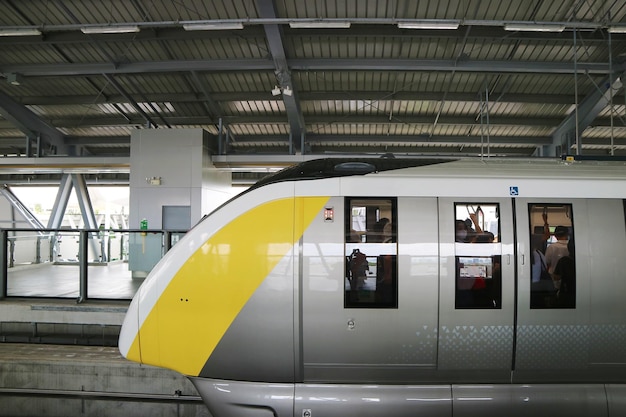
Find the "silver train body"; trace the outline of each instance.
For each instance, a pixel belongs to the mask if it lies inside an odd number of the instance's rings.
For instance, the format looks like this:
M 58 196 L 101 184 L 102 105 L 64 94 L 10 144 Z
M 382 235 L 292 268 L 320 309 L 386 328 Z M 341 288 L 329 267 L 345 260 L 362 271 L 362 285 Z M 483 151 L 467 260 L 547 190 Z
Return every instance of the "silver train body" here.
M 238 196 L 202 220 L 172 248 L 149 275 L 131 303 L 119 339 L 120 352 L 130 360 L 175 370 L 190 377 L 214 417 L 415 416 L 626 416 L 626 165 L 618 163 L 529 160 L 434 161 L 391 159 L 355 161 L 321 160 L 295 166 Z M 535 277 L 534 242 L 539 242 L 545 263 L 560 227 L 567 230 L 576 274 L 573 280 L 562 271 L 548 279 Z

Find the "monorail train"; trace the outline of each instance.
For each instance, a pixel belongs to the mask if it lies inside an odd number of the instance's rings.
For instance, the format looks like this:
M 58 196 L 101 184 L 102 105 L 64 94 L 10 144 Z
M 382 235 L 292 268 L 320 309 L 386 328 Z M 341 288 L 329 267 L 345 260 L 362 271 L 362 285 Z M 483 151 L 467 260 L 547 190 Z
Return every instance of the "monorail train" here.
M 118 340 L 121 353 L 130 360 L 175 370 L 190 377 L 214 417 L 451 416 L 626 416 L 626 163 L 550 159 L 518 160 L 490 158 L 475 160 L 373 158 L 369 159 L 326 159 L 304 162 L 266 178 L 204 218 L 170 250 L 148 276 L 131 303 Z

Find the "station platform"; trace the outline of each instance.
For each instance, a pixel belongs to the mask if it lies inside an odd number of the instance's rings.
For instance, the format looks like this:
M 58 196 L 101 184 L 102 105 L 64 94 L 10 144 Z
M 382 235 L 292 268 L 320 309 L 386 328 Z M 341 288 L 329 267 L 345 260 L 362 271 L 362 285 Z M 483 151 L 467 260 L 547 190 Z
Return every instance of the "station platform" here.
M 3 417 L 110 416 L 173 416 L 206 417 L 211 416 L 190 381 L 179 373 L 126 361 L 118 351 L 117 344 L 120 329 L 130 302 L 143 280 L 132 278 L 125 262 L 114 262 L 88 266 L 88 299 L 79 301 L 79 265 L 70 263 L 30 265 L 9 268 L 7 283 L 7 298 L 0 300 L 0 413 Z
M 7 296 L 12 297 L 47 297 L 75 299 L 79 297 L 80 285 L 80 271 L 78 262 L 64 262 L 62 263 L 50 263 L 19 265 L 8 269 L 7 286 Z M 88 298 L 114 300 L 131 300 L 144 279 L 133 278 L 127 262 L 116 261 L 107 263 L 90 263 L 87 269 Z
M 7 270 L 7 297 L 0 301 L 0 342 L 67 344 L 116 346 L 120 329 L 130 301 L 144 280 L 133 278 L 126 262 L 111 262 L 89 265 L 87 273 L 87 298 L 80 297 L 80 272 L 78 263 L 48 263 L 16 266 Z
M 102 300 L 90 300 L 79 304 L 73 299 L 10 298 L 0 301 L 0 342 L 21 343 L 35 343 L 89 345 L 115 347 L 124 318 L 130 301 Z
M 109 347 L 0 343 L 0 415 L 8 417 L 107 416 L 173 416 L 210 417 L 209 413 L 190 381 L 175 372 L 134 363 L 124 359 L 116 348 Z

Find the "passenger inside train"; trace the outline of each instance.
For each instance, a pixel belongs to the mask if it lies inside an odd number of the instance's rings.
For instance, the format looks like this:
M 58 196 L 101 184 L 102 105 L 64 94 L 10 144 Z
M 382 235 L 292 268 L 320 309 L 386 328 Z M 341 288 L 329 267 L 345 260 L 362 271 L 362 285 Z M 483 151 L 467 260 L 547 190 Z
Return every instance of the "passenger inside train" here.
M 345 293 L 344 306 L 348 308 L 397 308 L 397 220 L 397 202 L 395 198 L 347 198 L 346 203 L 346 241 L 345 245 L 346 271 Z
M 530 240 L 533 251 L 533 259 L 531 265 L 531 288 L 530 307 L 534 309 L 565 308 L 576 308 L 576 284 L 574 234 L 572 204 L 529 204 Z M 558 226 L 549 226 L 554 223 Z M 561 266 L 557 267 L 561 261 Z
M 487 309 L 500 308 L 502 299 L 501 288 L 501 248 L 500 241 L 499 208 L 497 204 L 489 203 L 455 203 L 456 227 L 455 235 L 456 249 L 456 282 L 455 309 Z

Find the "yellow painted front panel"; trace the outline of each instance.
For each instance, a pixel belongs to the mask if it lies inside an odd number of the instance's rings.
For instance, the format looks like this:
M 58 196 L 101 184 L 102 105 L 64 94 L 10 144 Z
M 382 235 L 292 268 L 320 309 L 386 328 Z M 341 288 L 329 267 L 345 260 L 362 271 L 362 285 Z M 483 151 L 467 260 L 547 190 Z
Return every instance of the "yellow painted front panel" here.
M 162 294 L 140 329 L 142 363 L 168 368 L 192 376 L 198 375 L 207 360 L 232 322 L 255 291 L 282 258 L 286 255 L 327 201 L 328 197 L 305 197 L 275 200 L 254 208 L 233 220 L 217 232 L 195 252 L 181 268 Z M 131 351 L 136 351 L 137 339 Z M 150 339 L 149 345 L 142 342 Z

